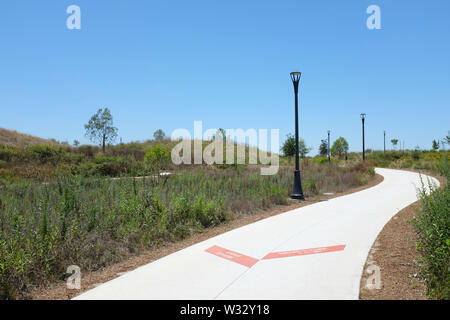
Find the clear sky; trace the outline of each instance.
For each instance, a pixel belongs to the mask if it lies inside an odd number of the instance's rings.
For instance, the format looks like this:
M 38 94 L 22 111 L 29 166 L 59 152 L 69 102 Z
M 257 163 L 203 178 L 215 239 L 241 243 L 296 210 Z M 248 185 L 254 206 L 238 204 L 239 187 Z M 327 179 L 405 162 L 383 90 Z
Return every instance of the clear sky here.
M 288 132 L 294 132 L 293 88 L 289 76 L 290 71 L 298 70 L 303 73 L 300 86 L 300 135 L 316 154 L 320 143 L 330 128 L 333 140 L 339 136 L 346 137 L 352 151 L 361 150 L 361 112 L 367 113 L 366 128 L 366 144 L 368 148 L 383 149 L 383 129 L 388 139 L 397 138 L 408 147 L 430 148 L 433 139 L 443 139 L 450 127 L 450 0 L 353 0 L 337 1 L 229 0 L 225 1 L 79 0 L 51 0 L 33 1 L 0 1 L 0 126 L 43 137 L 86 143 L 83 126 L 99 107 L 109 107 L 124 142 L 149 139 L 157 128 L 162 128 L 168 135 L 177 128 L 186 128 L 193 132 L 193 120 L 202 120 L 205 128 L 279 128 L 282 141 Z M 73 3 L 81 8 L 81 30 L 70 30 L 66 28 L 67 7 Z M 376 3 L 381 9 L 381 30 L 370 30 L 366 27 L 367 7 Z

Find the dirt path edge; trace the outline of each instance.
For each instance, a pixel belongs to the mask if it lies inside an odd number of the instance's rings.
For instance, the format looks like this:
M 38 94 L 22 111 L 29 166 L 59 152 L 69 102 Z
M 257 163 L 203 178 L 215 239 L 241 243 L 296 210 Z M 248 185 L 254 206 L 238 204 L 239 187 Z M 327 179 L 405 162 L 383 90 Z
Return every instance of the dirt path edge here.
M 421 255 L 416 248 L 416 242 L 418 238 L 418 234 L 411 222 L 420 206 L 420 201 L 418 201 L 399 211 L 384 227 L 373 244 L 366 261 L 363 271 L 360 284 L 360 292 L 359 296 L 360 300 L 428 300 L 426 284 L 419 277 L 420 260 Z M 416 172 L 422 174 L 431 176 L 439 180 L 442 188 L 444 183 L 444 179 L 432 172 L 421 170 L 402 169 L 405 171 Z M 376 277 L 375 273 L 379 271 L 381 287 L 376 288 L 375 283 Z

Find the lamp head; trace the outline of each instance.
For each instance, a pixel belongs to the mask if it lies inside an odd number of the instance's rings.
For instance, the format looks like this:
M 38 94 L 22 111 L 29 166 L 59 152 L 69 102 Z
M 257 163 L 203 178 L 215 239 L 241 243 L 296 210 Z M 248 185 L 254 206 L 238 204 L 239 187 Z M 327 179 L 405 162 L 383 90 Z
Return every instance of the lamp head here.
M 301 72 L 291 72 L 290 75 L 292 80 L 294 84 L 298 84 L 300 80 L 301 74 Z
M 361 113 L 360 117 L 361 115 L 361 119 L 363 119 L 363 121 L 366 117 L 366 114 L 365 113 Z

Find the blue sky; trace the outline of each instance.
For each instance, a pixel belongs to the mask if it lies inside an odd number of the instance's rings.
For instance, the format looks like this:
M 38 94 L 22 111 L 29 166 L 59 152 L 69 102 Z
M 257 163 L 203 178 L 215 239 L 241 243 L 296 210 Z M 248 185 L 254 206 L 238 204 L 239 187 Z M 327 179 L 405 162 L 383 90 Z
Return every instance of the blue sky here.
M 403 0 L 289 1 L 224 1 L 74 0 L 30 1 L 16 0 L 0 2 L 0 126 L 43 137 L 86 143 L 83 126 L 99 107 L 109 107 L 124 142 L 149 139 L 154 131 L 161 127 L 168 135 L 177 128 L 186 128 L 193 132 L 193 120 L 202 120 L 205 128 L 279 128 L 281 139 L 294 130 L 293 88 L 289 76 L 290 71 L 298 70 L 303 72 L 300 88 L 300 135 L 316 152 L 328 129 L 332 130 L 332 139 L 342 136 L 349 140 L 350 150 L 361 150 L 361 112 L 367 113 L 366 128 L 367 148 L 383 149 L 383 130 L 387 131 L 388 142 L 393 137 L 405 142 L 406 148 L 430 148 L 432 139 L 443 138 L 450 129 L 450 0 Z M 81 8 L 81 30 L 67 30 L 66 25 L 66 8 L 73 3 Z M 368 30 L 366 26 L 366 8 L 374 3 L 381 8 L 381 30 Z

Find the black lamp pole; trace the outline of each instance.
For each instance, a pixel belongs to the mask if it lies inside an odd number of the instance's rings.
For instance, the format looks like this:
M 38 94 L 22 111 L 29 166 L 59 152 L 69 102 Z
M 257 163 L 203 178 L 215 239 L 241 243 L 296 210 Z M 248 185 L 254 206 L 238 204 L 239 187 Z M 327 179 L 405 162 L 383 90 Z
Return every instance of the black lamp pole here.
M 292 199 L 305 200 L 304 195 L 302 190 L 300 174 L 299 163 L 299 143 L 298 120 L 298 90 L 301 73 L 299 72 L 291 72 L 290 75 L 294 86 L 295 98 L 295 160 L 294 185 L 293 191 L 290 195 Z
M 384 131 L 384 154 L 386 150 L 386 131 Z
M 363 161 L 365 161 L 365 127 L 364 129 L 366 115 L 365 113 L 361 113 L 362 125 L 362 134 L 363 150 Z
M 330 150 L 330 130 L 328 130 L 328 149 L 327 147 L 328 151 L 327 149 L 328 157 L 328 161 L 329 165 L 331 163 Z

